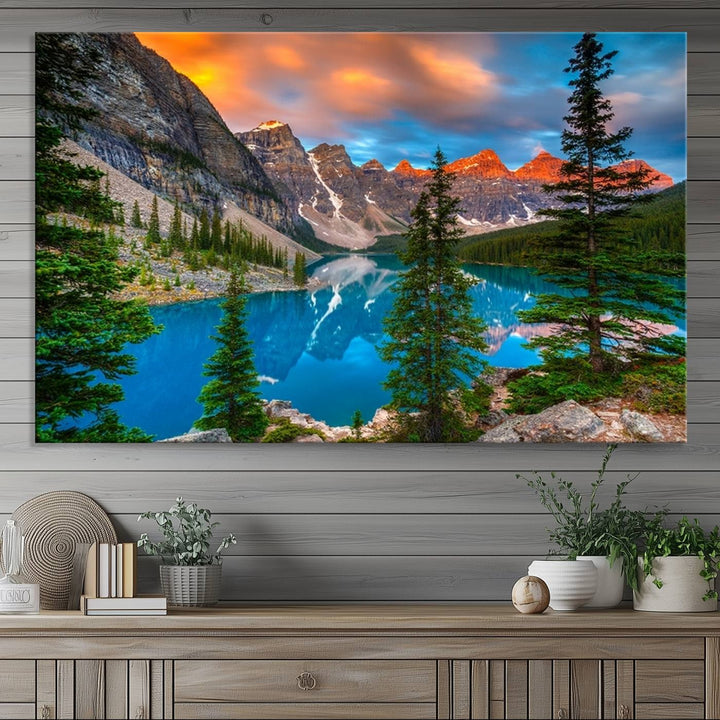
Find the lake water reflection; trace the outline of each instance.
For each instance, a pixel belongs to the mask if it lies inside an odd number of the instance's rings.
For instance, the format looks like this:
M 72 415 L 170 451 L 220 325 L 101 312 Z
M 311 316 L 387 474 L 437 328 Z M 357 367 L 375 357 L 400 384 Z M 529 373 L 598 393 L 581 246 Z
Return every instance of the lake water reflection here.
M 392 306 L 394 284 L 403 265 L 394 255 L 334 257 L 314 264 L 310 271 L 325 284 L 318 291 L 272 292 L 248 296 L 248 330 L 253 341 L 263 397 L 290 400 L 295 407 L 333 425 L 349 424 L 354 411 L 359 408 L 366 422 L 391 397 L 381 386 L 389 368 L 378 357 L 375 347 L 383 337 L 382 320 Z M 127 398 L 116 406 L 124 423 L 154 434 L 158 439 L 187 432 L 203 411 L 196 399 L 206 379 L 202 374 L 202 365 L 216 348 L 210 337 L 221 316 L 218 299 L 151 308 L 154 319 L 166 327 L 162 333 L 129 350 L 136 355 L 138 374 L 121 380 Z M 515 312 L 533 306 L 532 293 L 557 291 L 556 287 L 536 277 L 528 269 L 499 266 L 466 265 L 465 270 L 480 280 L 472 289 L 474 311 L 488 323 L 489 363 L 496 366 L 524 367 L 537 361 L 536 354 L 521 346 L 526 340 L 548 328 L 519 324 Z M 678 323 L 680 333 L 684 331 L 684 323 Z

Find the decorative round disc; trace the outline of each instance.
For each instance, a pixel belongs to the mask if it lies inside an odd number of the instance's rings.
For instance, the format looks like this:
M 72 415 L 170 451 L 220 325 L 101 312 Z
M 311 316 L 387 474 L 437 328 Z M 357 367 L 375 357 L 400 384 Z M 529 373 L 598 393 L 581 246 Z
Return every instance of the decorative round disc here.
M 106 512 L 89 496 L 73 491 L 55 491 L 42 494 L 24 503 L 15 510 L 12 517 L 20 525 L 25 541 L 23 571 L 28 581 L 40 585 L 40 609 L 57 610 L 67 609 L 73 566 L 75 544 L 96 542 L 117 543 L 116 532 Z

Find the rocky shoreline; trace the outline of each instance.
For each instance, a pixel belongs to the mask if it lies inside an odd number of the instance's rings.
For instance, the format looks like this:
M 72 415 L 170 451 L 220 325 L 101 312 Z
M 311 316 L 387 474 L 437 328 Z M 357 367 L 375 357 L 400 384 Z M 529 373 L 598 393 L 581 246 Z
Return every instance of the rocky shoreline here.
M 507 396 L 506 383 L 528 371 L 506 368 L 491 368 L 481 378 L 493 387 L 489 413 L 475 417 L 473 422 L 485 433 L 476 441 L 480 443 L 651 442 L 684 442 L 686 438 L 685 417 L 671 414 L 643 414 L 632 408 L 630 401 L 620 398 L 609 398 L 582 406 L 574 400 L 567 400 L 532 415 L 510 415 L 503 407 Z M 265 401 L 265 410 L 270 421 L 268 433 L 281 427 L 290 425 L 297 429 L 297 435 L 286 441 L 295 443 L 382 442 L 394 423 L 396 413 L 386 408 L 378 408 L 372 420 L 356 430 L 349 426 L 331 426 L 293 407 L 291 402 L 284 400 Z M 202 432 L 192 432 L 157 442 L 232 442 L 223 428 Z
M 134 264 L 140 260 L 148 264 L 154 278 L 153 285 L 142 285 L 139 277 L 127 285 L 117 296 L 121 300 L 142 299 L 149 305 L 166 305 L 182 302 L 203 300 L 224 296 L 230 275 L 228 271 L 215 267 L 199 270 L 190 270 L 178 255 L 165 259 L 156 259 L 143 250 L 144 255 L 129 251 L 127 241 L 120 251 L 120 262 L 124 264 Z M 245 280 L 249 293 L 276 292 L 287 292 L 301 290 L 316 290 L 323 286 L 322 280 L 310 277 L 306 285 L 301 288 L 294 284 L 292 277 L 287 276 L 280 269 L 251 264 L 245 272 Z

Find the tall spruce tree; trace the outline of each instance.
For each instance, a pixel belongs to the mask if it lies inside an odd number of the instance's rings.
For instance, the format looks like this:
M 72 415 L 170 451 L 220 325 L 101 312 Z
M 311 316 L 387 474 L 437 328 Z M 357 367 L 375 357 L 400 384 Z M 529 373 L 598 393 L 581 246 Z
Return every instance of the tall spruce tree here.
M 399 255 L 408 268 L 401 273 L 395 289 L 393 308 L 383 323 L 389 339 L 379 346 L 381 358 L 395 366 L 389 373 L 384 386 L 392 392 L 392 404 L 402 413 L 419 413 L 412 419 L 415 437 L 423 442 L 461 441 L 453 390 L 465 388 L 469 379 L 478 373 L 482 365 L 477 353 L 487 349 L 483 336 L 486 326 L 482 320 L 473 314 L 469 291 L 474 283 L 463 272 L 456 255 L 456 246 L 463 234 L 456 221 L 461 201 L 451 193 L 454 176 L 445 170 L 446 158 L 438 147 L 433 159 L 432 176 L 412 212 L 413 221 L 406 235 L 408 249 Z
M 204 374 L 212 379 L 202 388 L 199 398 L 205 413 L 194 425 L 200 429 L 225 428 L 234 442 L 251 442 L 257 440 L 265 431 L 268 421 L 257 389 L 259 385 L 254 360 L 252 343 L 246 328 L 247 315 L 244 279 L 237 267 L 233 267 L 222 306 L 224 313 L 220 324 L 217 328 L 217 335 L 212 337 L 218 342 L 218 348 L 205 365 Z
M 134 374 L 135 357 L 124 351 L 126 344 L 142 342 L 157 330 L 144 304 L 115 300 L 116 294 L 136 275 L 137 269 L 118 265 L 119 240 L 99 230 L 89 230 L 52 219 L 56 213 L 84 214 L 100 217 L 114 206 L 96 182 L 103 176 L 96 168 L 75 165 L 61 147 L 63 128 L 74 128 L 91 114 L 79 104 L 81 89 L 95 60 L 83 49 L 61 35 L 39 34 L 36 39 L 36 439 L 41 442 L 137 442 L 151 439 L 142 430 L 124 427 L 111 405 L 124 397 L 121 386 L 115 382 L 120 376 Z
M 646 191 L 653 180 L 646 170 L 625 169 L 620 163 L 632 155 L 624 146 L 634 132 L 627 126 L 612 132 L 614 115 L 610 100 L 602 94 L 601 83 L 613 74 L 611 63 L 618 51 L 606 52 L 594 33 L 588 33 L 576 44 L 566 72 L 572 74 L 569 107 L 561 145 L 567 159 L 561 167 L 561 181 L 543 187 L 563 204 L 560 208 L 544 210 L 544 214 L 558 220 L 558 233 L 538 238 L 530 248 L 529 259 L 540 275 L 569 292 L 537 295 L 537 305 L 517 314 L 522 321 L 530 323 L 552 323 L 558 328 L 548 336 L 534 338 L 527 345 L 540 349 L 547 367 L 559 367 L 578 360 L 586 365 L 588 377 L 613 371 L 619 358 L 632 356 L 643 350 L 650 352 L 673 347 L 674 343 L 659 341 L 651 323 L 672 323 L 672 314 L 684 312 L 684 293 L 659 275 L 682 275 L 685 262 L 680 254 L 640 249 L 638 240 L 623 232 L 620 219 L 630 214 L 637 205 L 650 199 Z
M 146 238 L 146 242 L 149 244 L 159 244 L 161 241 L 158 202 L 157 195 L 154 195 L 152 201 L 150 214 L 148 224 L 148 228 Z
M 199 235 L 199 248 L 203 250 L 207 250 L 211 248 L 210 220 L 206 209 L 203 207 L 200 214 Z
M 223 244 L 222 221 L 220 213 L 217 208 L 214 208 L 211 223 L 211 231 L 210 242 L 211 246 L 217 254 L 222 254 L 224 249 Z
M 306 258 L 305 254 L 300 252 L 301 253 L 296 253 L 294 260 L 293 276 L 295 284 L 299 287 L 304 287 L 307 283 L 307 271 Z
M 142 228 L 143 224 L 137 199 L 133 203 L 131 218 L 131 223 L 132 227 L 137 228 Z
M 183 230 L 182 213 L 178 202 L 176 201 L 174 205 L 173 217 L 170 224 L 168 238 L 168 242 L 172 249 L 183 249 L 184 245 Z

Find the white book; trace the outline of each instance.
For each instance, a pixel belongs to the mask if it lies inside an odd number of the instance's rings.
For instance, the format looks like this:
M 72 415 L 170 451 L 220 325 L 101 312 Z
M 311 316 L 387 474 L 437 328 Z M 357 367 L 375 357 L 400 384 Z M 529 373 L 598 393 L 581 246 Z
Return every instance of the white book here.
M 117 545 L 110 544 L 110 567 L 109 571 L 110 581 L 110 597 L 115 598 L 118 596 L 117 589 Z
M 110 597 L 110 543 L 101 543 L 98 547 L 98 595 L 101 599 Z
M 131 609 L 118 609 L 114 610 L 87 610 L 84 615 L 91 616 L 160 616 L 167 615 L 167 609 L 161 609 L 139 610 Z
M 116 547 L 116 578 L 117 588 L 116 597 L 120 598 L 124 597 L 123 584 L 123 544 L 119 543 Z
M 103 598 L 83 597 L 84 609 L 89 610 L 101 610 L 105 611 L 114 610 L 154 610 L 167 608 L 167 597 L 160 595 L 143 595 L 130 598 Z

